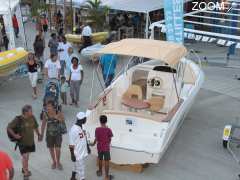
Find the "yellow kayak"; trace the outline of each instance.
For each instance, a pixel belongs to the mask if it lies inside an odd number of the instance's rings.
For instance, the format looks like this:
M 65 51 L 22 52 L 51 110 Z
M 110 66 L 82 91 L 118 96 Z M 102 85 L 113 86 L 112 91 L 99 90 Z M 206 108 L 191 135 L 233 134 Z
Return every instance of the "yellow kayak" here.
M 6 76 L 12 73 L 19 65 L 20 64 L 25 62 L 26 61 L 26 57 L 28 54 L 29 53 L 22 48 L 16 48 L 18 49 L 7 50 L 9 51 L 0 52 L 0 77 Z
M 107 39 L 108 36 L 108 32 L 96 32 L 98 33 L 93 33 L 92 36 L 92 40 L 94 44 L 96 43 L 100 43 Z M 66 34 L 65 36 L 68 42 L 74 43 L 78 43 L 81 44 L 82 42 L 81 35 L 70 34 Z

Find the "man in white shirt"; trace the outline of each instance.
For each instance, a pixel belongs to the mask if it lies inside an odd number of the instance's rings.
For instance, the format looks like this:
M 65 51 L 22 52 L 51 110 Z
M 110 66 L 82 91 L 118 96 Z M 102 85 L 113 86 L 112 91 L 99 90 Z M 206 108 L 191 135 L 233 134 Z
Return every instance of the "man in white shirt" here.
M 47 60 L 44 67 L 45 69 L 45 75 L 47 78 L 48 79 L 60 79 L 60 71 L 61 67 L 60 63 L 58 59 L 58 56 L 56 54 L 52 54 L 50 58 L 50 59 Z
M 80 54 L 81 50 L 87 47 L 92 45 L 92 30 L 90 26 L 88 25 L 90 24 L 86 24 L 83 28 L 82 32 L 81 36 L 82 34 L 82 46 L 80 48 L 79 52 Z
M 86 114 L 83 112 L 79 112 L 76 117 L 77 117 L 77 119 L 76 124 L 73 125 L 69 133 L 69 147 L 71 154 L 71 159 L 74 163 L 74 168 L 73 168 L 71 180 L 77 180 L 76 177 L 77 173 L 78 174 L 79 180 L 85 180 L 85 160 L 88 155 L 88 151 L 87 142 L 86 136 L 82 128 L 83 124 L 87 123 L 86 122 Z
M 86 36 L 84 37 L 88 36 L 88 37 L 92 36 L 92 30 L 90 26 L 88 25 L 87 25 L 83 27 L 82 34 L 83 37 Z
M 60 42 L 58 47 L 59 57 L 60 62 L 61 66 L 60 74 L 63 75 L 64 75 L 64 72 L 66 64 L 68 57 L 68 50 L 71 46 L 72 47 L 70 43 L 68 43 L 64 35 L 62 38 L 62 42 Z

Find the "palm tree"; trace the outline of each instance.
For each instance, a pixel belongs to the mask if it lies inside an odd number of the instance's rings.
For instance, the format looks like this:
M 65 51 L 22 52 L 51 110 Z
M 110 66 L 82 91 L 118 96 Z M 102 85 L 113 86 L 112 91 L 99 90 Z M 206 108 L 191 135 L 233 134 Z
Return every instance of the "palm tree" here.
M 70 9 L 71 13 L 71 31 L 73 34 L 73 20 L 74 22 L 73 16 L 73 12 L 74 14 L 73 9 L 73 2 L 74 1 L 70 0 L 70 4 L 71 8 L 70 6 L 71 10 Z
M 92 22 L 93 29 L 95 29 L 97 31 L 102 31 L 106 25 L 106 16 L 108 12 L 109 8 L 107 6 L 103 6 L 100 4 L 102 4 L 101 0 L 88 0 L 86 4 L 87 4 L 86 7 L 88 11 L 88 15 L 89 14 L 86 18 L 88 18 L 85 20 Z
M 67 29 L 67 19 L 66 21 L 67 17 L 67 0 L 64 0 L 63 4 L 64 2 L 63 6 L 63 10 L 64 12 L 63 15 L 64 13 L 63 19 L 64 24 L 64 28 L 65 32 Z

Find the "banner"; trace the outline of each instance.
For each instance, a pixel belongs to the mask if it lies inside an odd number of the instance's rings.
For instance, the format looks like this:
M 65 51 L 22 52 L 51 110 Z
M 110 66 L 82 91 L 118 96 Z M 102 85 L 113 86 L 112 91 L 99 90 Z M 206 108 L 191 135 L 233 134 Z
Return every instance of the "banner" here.
M 183 10 L 183 0 L 164 0 L 164 5 L 165 23 L 166 27 L 167 41 L 170 41 L 183 44 L 184 38 L 184 29 Z

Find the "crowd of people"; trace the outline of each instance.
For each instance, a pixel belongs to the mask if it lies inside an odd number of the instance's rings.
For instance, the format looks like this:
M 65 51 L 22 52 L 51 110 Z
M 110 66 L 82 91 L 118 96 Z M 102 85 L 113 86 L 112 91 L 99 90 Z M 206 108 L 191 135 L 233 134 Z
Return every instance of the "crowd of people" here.
M 32 89 L 32 95 L 33 99 L 38 98 L 39 92 L 37 88 L 38 80 L 45 80 L 46 84 L 52 80 L 56 80 L 59 87 L 62 104 L 67 105 L 73 105 L 79 108 L 79 96 L 80 88 L 84 78 L 84 73 L 79 56 L 75 54 L 72 45 L 67 41 L 65 36 L 61 34 L 52 33 L 47 46 L 50 52 L 50 56 L 47 60 L 44 58 L 45 44 L 45 34 L 48 30 L 47 23 L 43 18 L 38 33 L 35 38 L 33 45 L 34 52 L 29 52 L 27 59 L 28 74 Z M 39 122 L 35 116 L 31 105 L 25 105 L 22 109 L 22 114 L 17 116 L 8 124 L 7 129 L 8 135 L 11 141 L 16 142 L 16 146 L 19 150 L 22 158 L 22 169 L 21 171 L 26 179 L 33 174 L 29 169 L 29 158 L 31 153 L 35 152 L 36 148 L 34 138 L 35 133 L 39 142 L 41 142 L 45 136 L 46 145 L 49 151 L 52 162 L 50 166 L 52 170 L 63 170 L 64 165 L 61 161 L 61 151 L 63 135 L 67 133 L 67 128 L 63 112 L 57 108 L 54 100 L 48 100 L 44 105 L 40 118 L 41 125 L 39 128 Z M 111 179 L 114 177 L 109 174 L 110 148 L 111 139 L 113 135 L 112 131 L 107 126 L 107 117 L 103 115 L 99 117 L 99 126 L 96 130 L 95 142 L 87 142 L 86 134 L 83 128 L 83 124 L 85 124 L 87 119 L 87 113 L 81 112 L 76 115 L 76 122 L 69 131 L 69 148 L 73 165 L 71 180 L 85 180 L 85 165 L 86 157 L 91 153 L 90 146 L 97 144 L 99 169 L 95 172 L 97 176 L 103 176 L 103 163 L 105 168 L 105 180 Z M 99 58 L 106 87 L 110 85 L 115 72 L 117 57 L 110 54 L 105 54 Z M 4 164 L 0 164 L 0 180 L 8 180 L 13 178 L 14 172 L 11 159 L 5 152 L 0 152 L 0 156 L 4 156 Z M 82 29 L 83 43 L 81 49 L 92 44 L 91 39 L 92 31 L 89 25 L 86 24 Z M 68 93 L 70 94 L 71 100 L 68 100 Z M 18 32 L 16 28 L 15 34 L 18 36 Z
M 40 128 L 32 109 L 31 105 L 25 105 L 22 109 L 22 114 L 16 117 L 8 124 L 7 129 L 8 134 L 16 144 L 20 152 L 22 159 L 22 170 L 23 176 L 26 180 L 33 174 L 29 169 L 29 162 L 30 154 L 35 152 L 36 148 L 34 138 L 34 132 L 37 136 L 40 143 L 45 136 L 46 145 L 49 151 L 52 163 L 49 167 L 53 170 L 57 169 L 63 172 L 63 165 L 61 161 L 62 136 L 67 133 L 66 126 L 64 129 L 65 119 L 64 114 L 60 111 L 56 111 L 53 101 L 48 101 L 46 111 L 44 113 Z M 87 157 L 91 152 L 90 146 L 95 146 L 97 143 L 98 159 L 98 168 L 95 175 L 99 177 L 103 175 L 103 160 L 104 163 L 105 180 L 110 180 L 114 178 L 109 172 L 109 161 L 111 160 L 110 149 L 110 145 L 113 134 L 111 129 L 107 127 L 107 118 L 104 114 L 99 117 L 99 127 L 96 128 L 95 133 L 95 138 L 94 142 L 88 142 L 83 126 L 86 122 L 87 118 L 87 114 L 83 112 L 79 112 L 76 116 L 76 121 L 69 131 L 69 150 L 72 163 L 72 174 L 69 180 L 85 180 L 85 162 Z M 0 161 L 4 161 L 0 163 L 0 180 L 12 180 L 14 176 L 13 164 L 11 158 L 4 152 L 0 151 Z
M 39 71 L 43 73 L 43 77 L 47 80 L 55 79 L 59 80 L 59 84 L 61 92 L 62 102 L 63 104 L 67 105 L 67 94 L 69 87 L 70 89 L 71 102 L 70 105 L 74 105 L 79 106 L 79 95 L 80 87 L 82 83 L 84 75 L 82 66 L 79 59 L 78 55 L 74 54 L 73 48 L 71 44 L 67 42 L 65 36 L 58 36 L 55 33 L 51 34 L 51 38 L 48 43 L 48 45 L 50 52 L 50 58 L 45 61 L 44 58 L 45 43 L 44 36 L 42 31 L 36 35 L 36 37 L 33 45 L 34 49 L 34 53 L 29 53 L 28 58 L 27 65 L 29 72 L 29 78 L 33 89 L 33 93 L 32 95 L 35 100 L 37 97 L 37 82 L 39 78 Z
M 44 60 L 45 42 L 44 30 L 40 30 L 36 36 L 35 40 L 33 44 L 34 54 L 29 52 L 27 65 L 29 72 L 29 78 L 33 89 L 33 93 L 32 95 L 35 100 L 37 97 L 37 89 L 36 87 L 39 74 L 38 69 L 43 72 L 45 79 L 58 79 L 60 87 L 61 93 L 62 104 L 67 105 L 68 103 L 67 96 L 69 90 L 70 93 L 71 101 L 69 101 L 69 104 L 79 107 L 79 94 L 81 85 L 83 81 L 84 76 L 83 69 L 79 56 L 75 54 L 71 43 L 69 43 L 64 35 L 57 35 L 56 33 L 52 33 L 50 39 L 48 43 L 48 47 L 50 51 L 50 58 L 46 61 Z M 117 60 L 117 56 L 110 54 L 105 54 L 98 58 L 102 68 L 103 77 L 106 87 L 110 85 L 113 79 L 114 78 Z M 92 45 L 92 31 L 90 26 L 86 23 L 82 29 L 82 44 L 80 47 L 79 53 L 81 53 L 81 50 L 87 47 Z M 44 25 L 43 23 L 42 28 L 43 29 Z

